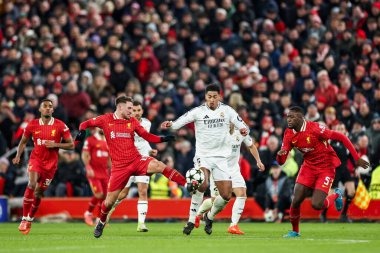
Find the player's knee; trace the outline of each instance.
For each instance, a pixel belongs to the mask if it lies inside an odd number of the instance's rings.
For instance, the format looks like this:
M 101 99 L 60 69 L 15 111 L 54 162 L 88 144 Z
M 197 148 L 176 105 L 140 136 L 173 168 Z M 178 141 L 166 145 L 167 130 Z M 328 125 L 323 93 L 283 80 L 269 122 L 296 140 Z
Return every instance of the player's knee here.
M 166 166 L 163 162 L 155 160 L 153 161 L 152 162 L 152 166 L 153 166 L 158 169 L 158 171 L 162 172 L 166 167 Z
M 30 182 L 29 180 L 28 185 L 27 187 L 33 190 L 35 190 L 37 187 L 37 183 L 35 182 Z
M 145 190 L 139 190 L 138 192 L 139 196 L 139 199 L 143 199 L 143 200 L 147 199 L 148 195 L 147 196 L 147 191 Z
M 320 210 L 323 209 L 323 201 L 312 201 L 312 208 L 316 210 Z
M 205 180 L 200 186 L 198 189 L 199 192 L 204 192 L 208 189 L 209 185 L 207 181 Z
M 232 195 L 232 193 L 224 193 L 219 195 L 227 202 L 231 199 Z

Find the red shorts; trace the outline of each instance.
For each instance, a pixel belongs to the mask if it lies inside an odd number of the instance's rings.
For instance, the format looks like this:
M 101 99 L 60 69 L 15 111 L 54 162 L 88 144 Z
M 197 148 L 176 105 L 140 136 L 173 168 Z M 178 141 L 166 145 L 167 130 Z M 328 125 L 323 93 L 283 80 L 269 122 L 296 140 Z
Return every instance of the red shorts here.
M 38 183 L 39 188 L 40 188 L 45 191 L 48 188 L 54 177 L 55 173 L 57 169 L 46 170 L 41 166 L 38 163 L 30 161 L 28 167 L 28 172 L 33 171 L 37 172 L 39 176 L 37 181 Z
M 313 169 L 309 167 L 303 166 L 302 166 L 296 180 L 296 183 L 298 183 L 313 189 L 317 189 L 323 191 L 328 194 L 329 192 L 335 176 L 335 168 L 331 169 L 323 168 L 325 169 Z
M 103 178 L 99 179 L 95 178 L 88 178 L 88 181 L 94 194 L 102 194 L 106 195 L 107 191 L 108 178 Z
M 142 156 L 140 160 L 137 160 L 130 164 L 125 168 L 119 168 L 121 167 L 116 168 L 112 167 L 111 171 L 111 175 L 108 184 L 108 192 L 112 192 L 114 191 L 123 189 L 125 187 L 131 176 L 138 176 L 147 175 L 147 170 L 149 163 L 155 158 L 147 156 Z

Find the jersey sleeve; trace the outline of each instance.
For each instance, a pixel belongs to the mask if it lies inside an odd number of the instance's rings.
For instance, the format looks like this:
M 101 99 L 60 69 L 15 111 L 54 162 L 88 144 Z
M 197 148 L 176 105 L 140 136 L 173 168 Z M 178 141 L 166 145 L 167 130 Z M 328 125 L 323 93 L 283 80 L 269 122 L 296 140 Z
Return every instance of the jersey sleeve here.
M 291 139 L 289 133 L 288 135 L 288 131 L 287 130 L 284 134 L 283 140 L 282 142 L 281 149 L 287 151 L 287 152 L 291 151 L 293 147 L 291 143 Z
M 71 138 L 71 136 L 70 130 L 67 125 L 63 123 L 62 128 L 62 137 L 65 141 L 66 140 Z
M 81 123 L 79 127 L 79 130 L 85 130 L 90 127 L 96 127 L 103 128 L 103 126 L 106 120 L 105 117 L 105 115 L 102 115 L 88 120 Z
M 328 127 L 323 124 L 319 124 L 317 122 L 314 126 L 313 124 L 313 132 L 317 135 L 318 139 L 325 140 L 331 139 L 332 131 L 327 128 Z
M 254 143 L 252 139 L 249 135 L 248 135 L 244 137 L 243 142 L 247 147 L 251 147 L 253 144 Z
M 84 143 L 82 151 L 90 152 L 91 146 L 89 140 L 89 138 L 87 138 Z
M 23 135 L 27 138 L 30 138 L 32 134 L 32 125 L 30 121 L 25 128 L 24 131 Z
M 233 123 L 238 129 L 245 128 L 249 131 L 249 128 L 238 114 L 235 110 L 228 106 L 228 110 L 229 117 L 230 115 L 229 121 Z
M 188 124 L 194 122 L 196 118 L 195 116 L 198 110 L 199 109 L 195 108 L 187 112 L 180 117 L 176 120 L 173 123 L 171 127 L 171 128 L 176 130 L 182 127 L 183 126 Z

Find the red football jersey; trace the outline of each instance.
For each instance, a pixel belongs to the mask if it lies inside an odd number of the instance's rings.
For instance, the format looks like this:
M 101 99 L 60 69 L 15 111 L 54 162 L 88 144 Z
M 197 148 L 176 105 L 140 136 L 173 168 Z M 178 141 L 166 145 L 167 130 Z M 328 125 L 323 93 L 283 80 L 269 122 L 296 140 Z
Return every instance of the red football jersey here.
M 28 124 L 24 130 L 24 136 L 28 138 L 32 136 L 34 144 L 34 148 L 30 156 L 30 162 L 36 162 L 40 165 L 42 169 L 49 170 L 53 170 L 57 168 L 58 158 L 58 152 L 59 148 L 45 148 L 45 141 L 53 141 L 56 143 L 60 143 L 64 139 L 68 139 L 71 137 L 69 129 L 66 124 L 59 120 L 52 117 L 48 124 L 44 125 L 42 119 L 35 119 L 28 123 Z
M 85 151 L 89 152 L 90 156 L 90 165 L 92 168 L 94 172 L 94 178 L 99 179 L 109 178 L 108 167 L 108 161 L 109 155 L 108 146 L 106 140 L 103 140 L 95 134 L 95 135 L 91 136 L 87 138 L 84 144 L 83 151 Z
M 313 168 L 334 168 L 338 167 L 341 163 L 337 155 L 333 149 L 330 145 L 328 141 L 331 137 L 332 131 L 328 129 L 324 125 L 314 122 L 309 121 L 305 121 L 301 128 L 300 132 L 290 129 L 286 129 L 283 140 L 282 149 L 289 152 L 293 148 L 297 148 L 303 154 L 304 160 L 304 165 Z
M 116 114 L 109 113 L 86 121 L 80 125 L 80 130 L 83 130 L 89 127 L 97 127 L 102 128 L 107 142 L 112 163 L 112 170 L 115 171 L 125 169 L 128 164 L 141 159 L 141 155 L 138 151 L 134 143 L 134 131 L 141 137 L 150 142 L 160 142 L 161 138 L 146 131 L 135 118 L 125 119 L 118 118 Z

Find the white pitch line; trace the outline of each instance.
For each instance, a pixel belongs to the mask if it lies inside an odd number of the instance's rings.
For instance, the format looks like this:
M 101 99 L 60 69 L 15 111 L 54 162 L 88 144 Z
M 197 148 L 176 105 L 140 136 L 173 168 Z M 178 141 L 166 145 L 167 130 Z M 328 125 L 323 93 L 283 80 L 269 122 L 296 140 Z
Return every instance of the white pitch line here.
M 25 252 L 30 251 L 34 252 L 49 251 L 47 252 L 55 251 L 59 251 L 76 250 L 85 249 L 83 248 L 90 249 L 96 249 L 107 248 L 104 246 L 101 245 L 97 246 L 82 246 L 84 247 L 78 246 L 65 246 L 49 247 L 31 248 L 27 248 L 13 249 L 12 252 Z M 0 252 L 9 252 L 9 250 L 1 250 L 0 248 Z

